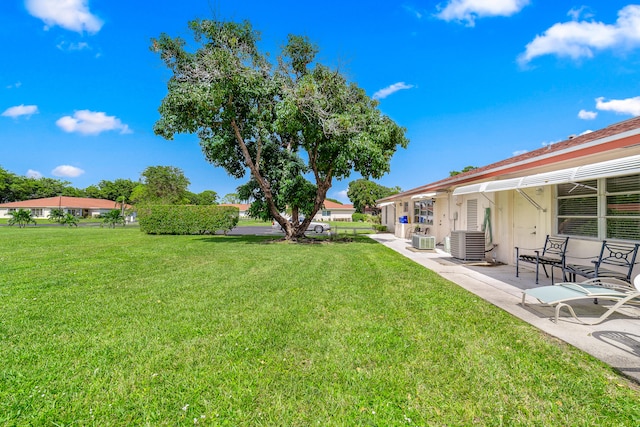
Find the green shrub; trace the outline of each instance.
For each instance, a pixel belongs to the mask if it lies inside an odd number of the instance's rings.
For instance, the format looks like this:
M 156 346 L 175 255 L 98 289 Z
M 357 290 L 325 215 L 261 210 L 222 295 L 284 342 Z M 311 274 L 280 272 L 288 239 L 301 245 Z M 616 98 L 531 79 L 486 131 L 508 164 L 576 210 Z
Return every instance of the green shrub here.
M 362 222 L 366 221 L 367 217 L 367 215 L 362 213 L 357 213 L 357 212 L 352 214 L 352 221 L 355 222 Z
M 239 217 L 239 210 L 235 207 L 211 205 L 148 205 L 138 209 L 138 219 L 141 231 L 150 234 L 171 234 L 180 235 L 203 234 L 212 234 L 221 229 L 225 234 L 237 225 Z
M 374 224 L 372 228 L 378 232 L 386 232 L 387 230 L 387 226 L 378 224 Z
M 20 209 L 10 212 L 11 217 L 7 223 L 10 226 L 17 224 L 19 228 L 23 228 L 27 225 L 32 223 L 36 226 L 36 222 L 33 218 L 31 210 Z

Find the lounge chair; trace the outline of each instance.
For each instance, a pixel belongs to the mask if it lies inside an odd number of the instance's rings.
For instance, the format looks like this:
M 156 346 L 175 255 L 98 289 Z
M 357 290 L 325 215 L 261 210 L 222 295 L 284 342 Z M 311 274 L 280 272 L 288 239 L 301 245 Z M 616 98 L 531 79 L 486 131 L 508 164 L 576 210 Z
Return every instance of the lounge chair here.
M 552 283 L 554 283 L 553 269 L 556 267 L 564 271 L 565 263 L 565 256 L 569 237 L 554 237 L 547 235 L 544 247 L 537 249 L 529 249 L 534 253 L 525 253 L 521 254 L 520 250 L 525 248 L 515 247 L 516 253 L 516 277 L 519 277 L 519 267 L 520 262 L 532 263 L 536 265 L 536 284 L 539 284 L 539 267 L 541 264 L 547 278 L 550 278 L 545 266 L 550 266 Z M 539 249 L 543 249 L 541 254 Z
M 580 283 L 571 283 L 567 282 L 554 285 L 534 288 L 523 291 L 522 300 L 522 305 L 526 306 L 526 296 L 535 298 L 544 305 L 555 307 L 555 322 L 558 322 L 560 310 L 565 307 L 574 319 L 584 324 L 594 325 L 602 322 L 624 305 L 640 305 L 640 275 L 635 278 L 633 284 L 614 278 L 593 278 Z M 580 319 L 568 302 L 593 298 L 597 305 L 597 300 L 608 300 L 614 302 L 613 306 L 609 307 L 605 313 L 595 320 L 587 321 Z

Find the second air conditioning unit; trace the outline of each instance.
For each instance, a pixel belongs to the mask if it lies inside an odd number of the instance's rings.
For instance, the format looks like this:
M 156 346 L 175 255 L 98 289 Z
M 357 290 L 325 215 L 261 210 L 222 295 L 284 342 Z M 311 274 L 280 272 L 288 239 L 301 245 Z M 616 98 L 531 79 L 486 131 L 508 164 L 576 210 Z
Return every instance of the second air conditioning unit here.
M 431 236 L 413 235 L 412 238 L 412 246 L 417 249 L 426 250 L 435 250 L 435 237 Z

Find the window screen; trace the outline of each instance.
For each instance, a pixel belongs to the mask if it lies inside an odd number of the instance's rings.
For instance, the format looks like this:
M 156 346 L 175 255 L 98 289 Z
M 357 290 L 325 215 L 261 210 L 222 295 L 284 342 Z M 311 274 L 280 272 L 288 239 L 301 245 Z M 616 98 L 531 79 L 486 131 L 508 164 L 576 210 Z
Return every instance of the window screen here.
M 557 185 L 557 226 L 559 234 L 600 238 L 611 238 L 625 240 L 640 240 L 640 174 Z

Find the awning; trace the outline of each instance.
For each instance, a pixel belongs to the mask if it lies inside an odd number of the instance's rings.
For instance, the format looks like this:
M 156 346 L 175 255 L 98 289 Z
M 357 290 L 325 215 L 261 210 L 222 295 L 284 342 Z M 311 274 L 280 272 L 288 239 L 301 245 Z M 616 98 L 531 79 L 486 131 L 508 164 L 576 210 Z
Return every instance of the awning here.
M 384 207 L 386 206 L 395 204 L 395 202 L 385 202 L 377 205 L 379 208 Z
M 431 193 L 427 193 L 415 195 L 410 198 L 412 199 L 427 199 L 432 198 L 436 196 L 436 192 L 429 192 Z
M 461 195 L 482 192 L 493 192 L 527 188 L 583 181 L 588 180 L 635 174 L 640 172 L 640 155 L 636 155 L 623 158 L 606 161 L 592 164 L 516 178 L 492 181 L 458 187 L 453 191 L 452 195 Z

